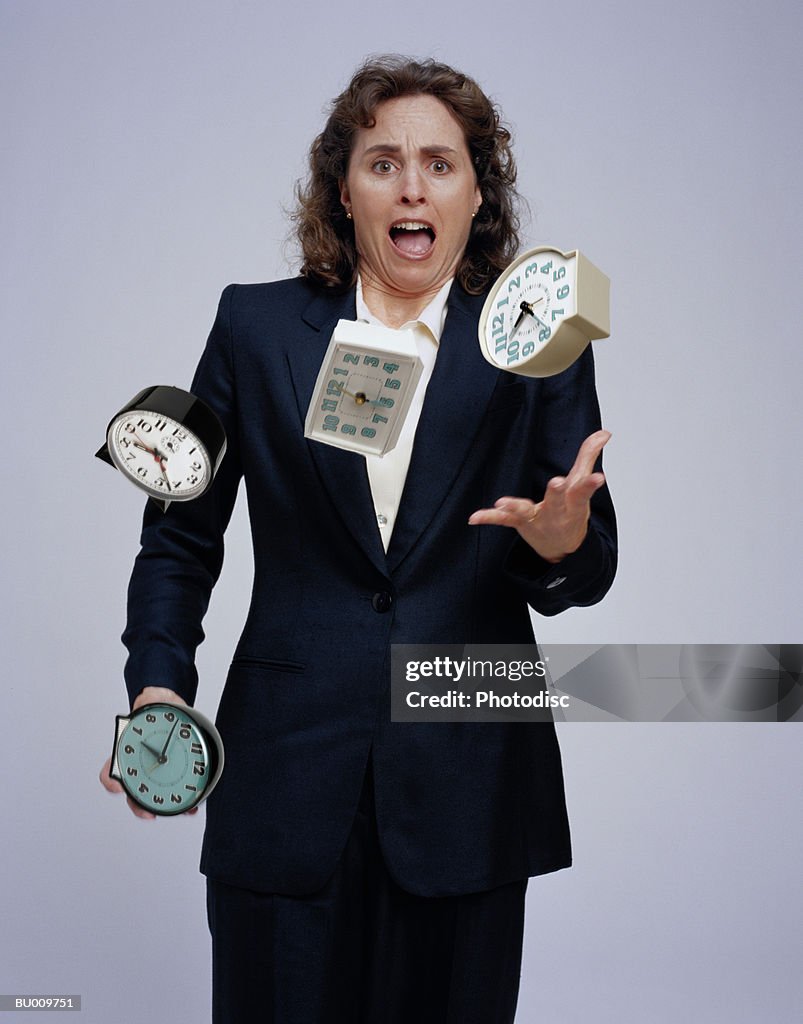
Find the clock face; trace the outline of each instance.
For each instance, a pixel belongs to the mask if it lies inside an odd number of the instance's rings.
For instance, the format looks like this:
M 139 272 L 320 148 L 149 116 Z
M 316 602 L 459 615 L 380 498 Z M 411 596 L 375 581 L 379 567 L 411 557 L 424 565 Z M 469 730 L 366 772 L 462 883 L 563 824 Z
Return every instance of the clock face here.
M 366 454 L 383 455 L 395 446 L 422 370 L 413 334 L 408 330 L 396 331 L 359 322 L 339 321 L 322 363 L 305 422 L 305 436 L 331 445 Z
M 189 500 L 200 495 L 211 481 L 211 464 L 206 448 L 191 431 L 177 421 L 157 412 L 134 409 L 121 414 L 112 421 L 107 436 L 109 453 L 116 467 L 150 496 L 169 501 Z
M 134 712 L 118 739 L 116 751 L 119 776 L 129 795 L 141 806 L 153 813 L 162 815 L 177 814 L 190 809 L 202 799 L 214 770 L 210 757 L 211 753 L 204 732 L 190 715 L 179 706 L 164 704 L 150 704 Z
M 512 264 L 497 282 L 484 308 L 481 323 L 481 342 L 487 359 L 501 368 L 515 371 L 523 364 L 537 356 L 557 332 L 562 322 L 575 316 L 577 309 L 577 267 L 576 254 L 564 254 L 552 248 L 527 252 Z

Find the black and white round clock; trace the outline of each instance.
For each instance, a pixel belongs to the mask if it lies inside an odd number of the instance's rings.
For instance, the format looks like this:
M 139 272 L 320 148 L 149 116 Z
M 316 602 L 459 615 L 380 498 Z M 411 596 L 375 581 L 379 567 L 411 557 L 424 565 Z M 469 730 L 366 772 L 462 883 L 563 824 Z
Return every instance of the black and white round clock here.
M 226 435 L 220 419 L 207 404 L 189 392 L 171 386 L 152 386 L 141 391 L 112 418 L 107 428 L 106 442 L 95 455 L 118 469 L 123 475 L 141 489 L 164 510 L 174 501 L 187 501 L 198 497 L 210 487 L 226 449 Z

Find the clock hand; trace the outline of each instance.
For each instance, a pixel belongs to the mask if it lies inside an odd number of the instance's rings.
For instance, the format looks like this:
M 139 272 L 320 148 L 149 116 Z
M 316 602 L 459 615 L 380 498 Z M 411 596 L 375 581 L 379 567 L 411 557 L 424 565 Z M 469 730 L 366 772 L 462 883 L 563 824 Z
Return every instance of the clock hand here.
M 151 448 L 144 444 L 139 437 L 135 434 L 134 446 L 149 453 L 153 456 L 155 461 L 167 460 L 167 456 L 163 455 L 155 446 Z
M 533 307 L 544 300 L 543 294 L 531 303 L 524 300 L 520 302 L 520 313 L 510 333 L 508 340 L 510 341 L 526 315 L 532 316 L 542 327 L 546 325 L 538 318 L 534 312 Z
M 341 393 L 348 395 L 353 398 L 358 405 L 367 404 L 377 404 L 374 402 L 370 402 L 364 392 L 360 392 L 354 393 L 345 388 L 345 386 L 339 382 L 335 382 Z
M 160 758 L 167 760 L 166 756 L 166 752 L 176 728 L 179 723 L 179 719 L 177 718 L 166 740 L 161 753 Z
M 168 490 L 172 492 L 172 488 L 169 481 L 165 467 L 167 460 L 167 456 L 163 455 L 155 445 L 152 449 L 146 445 L 135 434 L 134 446 L 145 451 L 153 456 L 154 460 L 158 462 Z

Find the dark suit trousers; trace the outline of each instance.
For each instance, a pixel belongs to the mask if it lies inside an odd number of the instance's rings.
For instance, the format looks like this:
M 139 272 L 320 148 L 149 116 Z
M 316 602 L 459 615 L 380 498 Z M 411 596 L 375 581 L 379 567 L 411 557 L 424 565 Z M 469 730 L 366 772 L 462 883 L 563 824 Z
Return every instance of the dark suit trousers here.
M 520 977 L 526 879 L 485 892 L 448 897 L 421 897 L 409 894 L 396 885 L 388 873 L 380 851 L 374 808 L 372 774 L 369 767 L 351 834 L 334 874 L 320 891 L 304 897 L 257 893 L 208 880 L 208 918 L 213 941 L 213 1024 L 513 1024 Z

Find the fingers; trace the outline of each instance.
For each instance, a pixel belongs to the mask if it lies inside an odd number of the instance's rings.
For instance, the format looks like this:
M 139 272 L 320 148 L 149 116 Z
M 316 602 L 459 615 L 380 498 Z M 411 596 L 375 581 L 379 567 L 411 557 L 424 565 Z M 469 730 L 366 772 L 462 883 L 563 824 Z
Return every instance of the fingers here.
M 584 440 L 579 449 L 573 466 L 568 475 L 568 480 L 573 483 L 582 478 L 593 475 L 595 464 L 603 448 L 612 435 L 609 431 L 602 429 L 590 435 Z
M 110 774 L 111 760 L 110 756 L 104 763 L 100 771 L 99 776 L 100 781 L 106 790 L 112 793 L 119 793 L 123 792 L 123 788 L 120 782 L 111 778 Z
M 520 528 L 533 520 L 534 511 L 537 507 L 532 500 L 506 496 L 497 500 L 493 508 L 477 510 L 470 516 L 468 521 L 469 525 L 499 525 Z
M 138 818 L 145 819 L 155 820 L 156 816 L 138 805 L 129 797 L 126 797 L 130 811 Z

